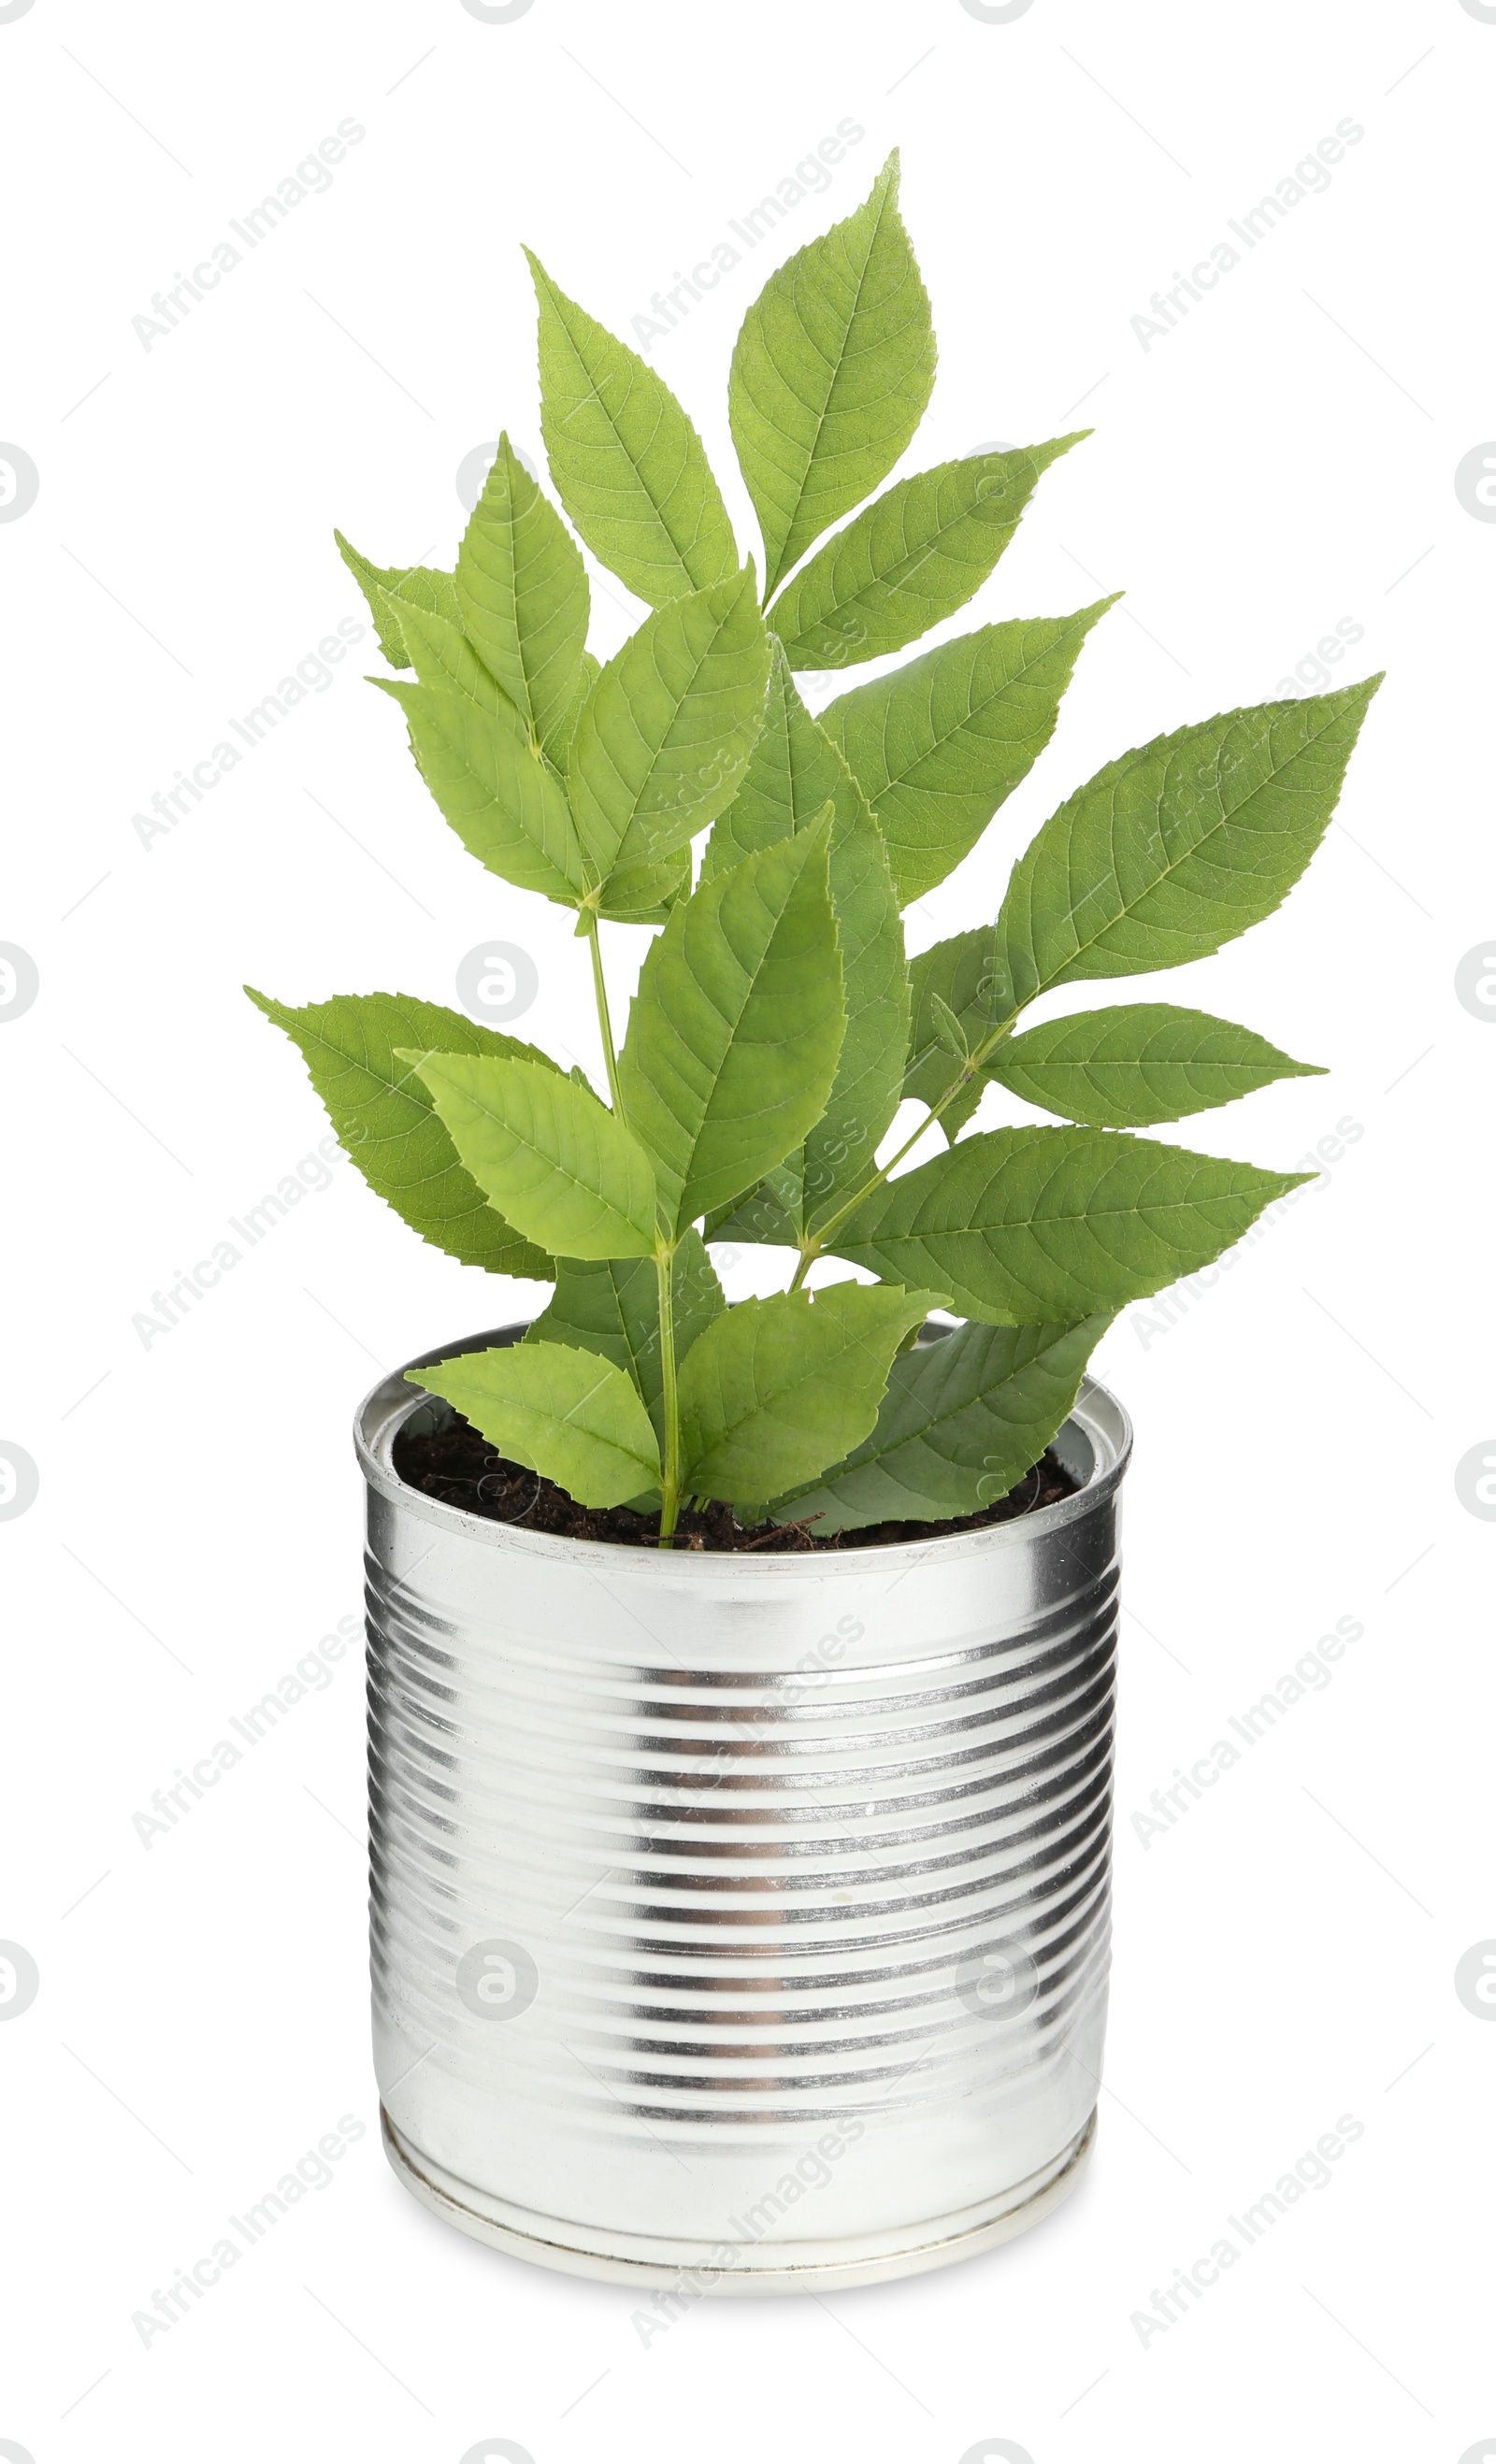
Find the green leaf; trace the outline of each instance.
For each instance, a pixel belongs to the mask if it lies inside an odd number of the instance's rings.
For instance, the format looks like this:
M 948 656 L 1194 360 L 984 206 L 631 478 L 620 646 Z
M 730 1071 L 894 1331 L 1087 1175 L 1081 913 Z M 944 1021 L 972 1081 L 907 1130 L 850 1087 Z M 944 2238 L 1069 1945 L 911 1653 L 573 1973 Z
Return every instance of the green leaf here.
M 550 468 L 562 505 L 586 545 L 625 584 L 652 606 L 725 580 L 739 568 L 731 525 L 698 434 L 674 396 L 651 368 L 562 293 L 527 250 L 539 302 L 542 431 Z
M 563 1258 L 558 1262 L 555 1293 L 549 1306 L 532 1324 L 523 1341 L 563 1344 L 602 1354 L 627 1373 L 644 1401 L 656 1433 L 663 1439 L 663 1380 L 660 1355 L 657 1274 L 653 1259 L 612 1259 L 586 1263 Z M 672 1265 L 672 1321 L 677 1363 L 683 1361 L 699 1334 L 727 1308 L 725 1297 L 700 1236 L 689 1229 L 676 1249 Z
M 526 1240 L 494 1208 L 462 1162 L 421 1081 L 396 1054 L 397 1048 L 422 1044 L 455 1052 L 523 1059 L 552 1071 L 556 1066 L 532 1046 L 474 1023 L 447 1008 L 399 994 L 350 995 L 293 1009 L 246 985 L 250 1000 L 297 1045 L 341 1145 L 371 1187 L 421 1238 L 464 1263 L 498 1273 L 547 1281 L 556 1270 L 550 1255 Z
M 661 1464 L 654 1431 L 633 1384 L 620 1369 L 595 1352 L 529 1342 L 461 1354 L 406 1373 L 410 1383 L 446 1398 L 504 1456 L 549 1478 L 583 1507 L 603 1508 L 621 1504 L 659 1482 Z
M 1223 1105 L 1283 1077 L 1326 1073 L 1294 1061 L 1252 1030 L 1190 1009 L 1164 1004 L 1136 1004 L 1050 1021 L 998 1047 L 984 1073 L 1039 1108 L 1075 1122 L 1111 1128 L 1145 1127 Z
M 828 877 L 843 962 L 847 1026 L 825 1111 L 783 1170 L 797 1174 L 792 1199 L 787 1182 L 769 1215 L 755 1211 L 768 1228 L 745 1232 L 745 1238 L 800 1241 L 808 1219 L 818 1221 L 863 1178 L 901 1097 L 903 1030 L 910 1003 L 902 928 L 883 839 L 867 803 L 835 747 L 804 708 L 792 681 L 783 649 L 776 641 L 763 726 L 736 799 L 716 823 L 703 856 L 703 881 L 757 849 L 781 842 L 815 819 L 828 801 L 833 811 Z
M 912 1018 L 903 1096 L 932 1107 L 945 1097 L 958 1072 L 942 1022 L 951 1021 L 970 1052 L 976 1052 L 1012 1009 L 1009 988 L 997 961 L 996 925 L 988 924 L 934 945 L 911 960 Z M 938 1125 L 950 1144 L 977 1109 L 984 1090 L 985 1077 L 977 1074 L 946 1106 Z
M 513 702 L 479 656 L 464 631 L 460 618 L 391 600 L 388 594 L 379 593 L 387 614 L 398 618 L 408 663 L 414 668 L 418 684 L 449 691 L 489 715 L 499 715 L 511 728 L 522 722 Z M 376 678 L 380 690 L 397 698 L 410 694 L 412 687 Z
M 667 863 L 617 869 L 604 886 L 600 895 L 598 913 L 604 918 L 617 922 L 651 925 L 663 923 L 682 895 L 690 891 L 692 877 L 691 856 L 688 849 Z
M 1100 1309 L 1113 1310 L 1207 1265 L 1240 1238 L 1265 1206 L 1312 1175 L 1274 1173 L 1107 1131 L 1033 1127 L 977 1133 L 873 1196 L 830 1244 L 838 1254 L 894 1280 L 922 1280 L 944 1287 L 956 1309 L 996 1325 L 1072 1321 Z
M 827 884 L 829 812 L 823 822 L 714 877 L 677 906 L 645 958 L 619 1067 L 623 1102 L 630 1126 L 654 1159 L 662 1224 L 671 1232 L 746 1191 L 796 1146 L 823 1111 L 833 1080 L 845 1025 L 842 968 Z
M 599 674 L 580 713 L 569 749 L 567 781 L 578 830 L 598 880 L 642 869 L 676 877 L 682 851 L 732 799 L 759 731 L 769 663 L 769 639 L 757 606 L 751 571 L 654 610 Z M 645 904 L 659 903 L 659 887 Z
M 768 593 L 818 537 L 885 478 L 913 437 L 931 395 L 936 359 L 930 306 L 897 206 L 898 156 L 892 154 L 862 207 L 776 270 L 744 320 L 732 357 L 729 400 L 732 439 L 765 539 Z
M 557 513 L 501 434 L 497 452 L 459 548 L 454 582 L 463 628 L 474 650 L 520 714 L 536 745 L 549 738 L 575 705 L 589 616 L 589 591 L 583 561 Z
M 970 852 L 1001 803 L 1024 776 L 1048 742 L 1080 649 L 1089 630 L 1113 601 L 1109 597 L 1064 619 L 1023 620 L 984 627 L 923 654 L 888 675 L 856 688 L 830 704 L 820 716 L 878 816 L 902 905 L 937 885 Z
M 914 1346 L 895 1358 L 875 1428 L 843 1463 L 817 1485 L 775 1503 L 776 1522 L 814 1518 L 817 1538 L 887 1521 L 934 1521 L 979 1513 L 1003 1497 L 1041 1457 L 1073 1407 L 1087 1359 L 1111 1320 L 1100 1313 L 1072 1326 L 1037 1325 L 1013 1328 L 966 1323 L 931 1343 Z
M 737 1303 L 699 1336 L 681 1373 L 679 1391 L 684 1487 L 690 1492 L 740 1504 L 774 1497 L 838 1462 L 872 1429 L 893 1358 L 906 1335 L 922 1322 L 938 1294 L 847 1283 L 812 1294 L 803 1290 Z
M 334 538 L 343 561 L 361 585 L 373 616 L 381 651 L 390 666 L 403 669 L 412 664 L 407 650 L 398 609 L 401 604 L 440 616 L 456 625 L 460 620 L 453 576 L 421 566 L 385 569 L 373 565 L 335 529 Z
M 1042 473 L 1089 430 L 1027 449 L 987 452 L 945 463 L 897 483 L 821 548 L 774 602 L 769 615 L 793 669 L 830 671 L 896 651 L 965 605 L 986 580 L 1009 542 Z
M 1000 939 L 1021 1004 L 1061 982 L 1155 971 L 1208 956 L 1275 909 L 1303 873 L 1331 818 L 1350 756 L 1379 675 L 1328 694 L 1231 712 L 1169 735 L 1107 764 L 1045 824 L 1013 871 L 999 922 Z
M 938 991 L 932 988 L 929 998 L 935 1034 L 938 1045 L 963 1067 L 970 1060 L 970 1052 L 962 1024 Z
M 464 1164 L 490 1199 L 524 1234 L 557 1255 L 582 1259 L 649 1256 L 654 1247 L 654 1185 L 649 1156 L 624 1125 L 587 1089 L 537 1063 L 426 1051 L 396 1055 L 417 1068 Z
M 413 756 L 435 803 L 465 847 L 492 871 L 519 888 L 535 891 L 560 904 L 576 905 L 585 891 L 584 869 L 563 782 L 549 761 L 533 750 L 523 720 L 495 686 L 493 708 L 455 682 L 376 682 L 405 709 Z M 451 652 L 451 627 L 443 645 Z
M 807 710 L 793 682 L 781 645 L 771 631 L 768 683 L 759 728 L 736 794 L 716 822 L 703 850 L 701 875 L 704 881 L 818 820 L 828 802 L 838 823 L 852 823 L 869 816 L 871 810 L 840 754 Z
M 564 775 L 569 747 L 581 711 L 601 671 L 601 664 L 593 653 L 583 649 L 572 698 L 554 722 L 543 742 L 542 750 L 552 764 Z

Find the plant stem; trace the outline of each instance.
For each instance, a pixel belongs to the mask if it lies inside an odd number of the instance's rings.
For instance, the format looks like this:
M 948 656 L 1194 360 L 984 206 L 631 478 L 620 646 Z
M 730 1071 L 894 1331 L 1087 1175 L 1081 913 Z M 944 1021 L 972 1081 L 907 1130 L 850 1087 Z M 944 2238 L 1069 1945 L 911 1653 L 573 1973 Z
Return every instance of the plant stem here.
M 803 1241 L 789 1290 L 801 1289 L 809 1268 L 828 1242 L 869 1196 L 885 1183 L 897 1165 L 905 1158 L 995 1050 L 1012 1032 L 1020 1013 L 1016 1013 L 993 1032 L 970 1058 L 950 1086 L 888 1162 L 876 1170 L 844 1205 Z
M 606 989 L 602 961 L 597 913 L 594 909 L 583 909 L 584 931 L 589 944 L 596 1008 L 613 1109 L 620 1121 L 625 1117 Z
M 681 1504 L 679 1426 L 672 1296 L 674 1244 L 667 1246 L 662 1243 L 655 1250 L 662 1385 L 663 1449 L 662 1490 L 659 1547 L 671 1547 Z

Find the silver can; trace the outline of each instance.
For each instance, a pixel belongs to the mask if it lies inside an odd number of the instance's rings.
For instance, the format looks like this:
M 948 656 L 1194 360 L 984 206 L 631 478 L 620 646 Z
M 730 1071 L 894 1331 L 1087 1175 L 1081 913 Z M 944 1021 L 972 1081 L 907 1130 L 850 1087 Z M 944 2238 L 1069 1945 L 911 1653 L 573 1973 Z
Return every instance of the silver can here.
M 558 1538 L 467 1513 L 406 1486 L 392 1468 L 397 1433 L 451 1416 L 399 1372 L 374 1387 L 355 1429 L 366 1485 L 374 2046 L 387 2155 L 413 2195 L 462 2231 L 507 2253 L 572 2273 L 697 2292 L 834 2289 L 918 2272 L 982 2251 L 1034 2223 L 1072 2188 L 1093 2138 L 1106 2011 L 1119 1487 L 1132 1441 L 1126 1414 L 1089 1381 L 1054 1445 L 1080 1490 L 1017 1521 L 928 1541 L 785 1555 L 664 1551 Z M 451 1351 L 518 1340 L 510 1326 Z

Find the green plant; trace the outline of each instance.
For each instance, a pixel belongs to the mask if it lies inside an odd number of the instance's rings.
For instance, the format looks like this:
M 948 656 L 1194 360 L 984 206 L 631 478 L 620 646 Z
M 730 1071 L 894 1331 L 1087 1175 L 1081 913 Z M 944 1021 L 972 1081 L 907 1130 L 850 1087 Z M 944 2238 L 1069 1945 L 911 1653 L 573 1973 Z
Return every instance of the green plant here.
M 995 567 L 1043 471 L 1080 437 L 952 462 L 897 481 L 826 539 L 900 460 L 929 400 L 936 358 L 928 302 L 899 213 L 894 157 L 861 208 L 774 273 L 743 322 L 730 370 L 731 430 L 763 539 L 765 588 L 744 562 L 695 429 L 657 374 L 561 292 L 535 259 L 544 443 L 557 494 L 580 539 L 652 610 L 605 667 L 587 652 L 588 578 L 572 534 L 503 438 L 451 572 L 375 568 L 339 539 L 375 617 L 417 764 L 444 817 L 490 871 L 572 910 L 588 947 L 609 1101 L 537 1049 L 422 1001 L 373 993 L 295 1009 L 251 995 L 297 1044 L 353 1161 L 413 1228 L 464 1262 L 556 1283 L 524 1342 L 420 1372 L 500 1449 L 592 1506 L 658 1503 L 662 1544 L 689 1498 L 727 1500 L 744 1521 L 817 1517 L 817 1532 L 979 1511 L 1035 1462 L 1071 1406 L 1088 1354 L 1118 1309 L 1212 1260 L 1298 1179 L 1133 1135 L 1303 1068 L 1250 1030 L 1178 1006 L 1133 1004 L 1017 1028 L 1025 1008 L 1059 985 L 1142 974 L 1208 956 L 1279 905 L 1325 833 L 1375 684 L 1218 715 L 1123 755 L 1066 800 L 1017 862 L 998 918 L 906 960 L 900 909 L 954 870 L 1048 741 L 1079 650 L 1109 599 L 1064 617 L 985 624 L 807 713 L 792 676 L 895 653 L 965 603 Z M 799 1253 L 787 1292 L 727 1307 L 702 1234 L 779 1243 Z M 598 947 L 602 921 L 657 927 L 617 1050 Z M 994 1082 L 1066 1124 L 959 1133 Z M 931 1347 L 911 1348 L 928 1309 L 944 1302 L 968 1322 Z M 925 1111 L 888 1164 L 875 1157 L 906 1096 Z M 880 1277 L 805 1288 L 823 1256 Z M 947 1151 L 892 1177 L 936 1122 Z

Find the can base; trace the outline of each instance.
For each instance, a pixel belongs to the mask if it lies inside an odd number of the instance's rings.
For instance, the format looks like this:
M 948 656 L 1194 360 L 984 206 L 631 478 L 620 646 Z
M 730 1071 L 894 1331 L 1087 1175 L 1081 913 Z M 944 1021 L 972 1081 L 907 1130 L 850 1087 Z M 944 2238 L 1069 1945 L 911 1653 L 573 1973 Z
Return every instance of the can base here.
M 559 2241 L 518 2223 L 504 2221 L 504 2204 L 462 2182 L 408 2145 L 381 2107 L 382 2136 L 389 2163 L 406 2189 L 432 2212 L 466 2234 L 503 2253 L 556 2271 L 595 2279 L 678 2287 L 684 2275 L 704 2292 L 744 2295 L 844 2290 L 931 2271 L 980 2254 L 1023 2233 L 1057 2208 L 1074 2188 L 1094 2142 L 1097 2116 L 1094 2108 L 1081 2130 L 1050 2165 L 1014 2188 L 976 2221 L 931 2219 L 917 2243 L 892 2249 L 847 2241 L 761 2247 L 763 2263 L 718 2270 L 699 2264 L 704 2244 L 637 2240 L 637 2256 L 627 2250 L 632 2236 L 595 2232 L 595 2246 Z M 557 2229 L 573 2233 L 589 2230 L 563 2224 Z M 552 2221 L 530 2216 L 532 2228 Z

